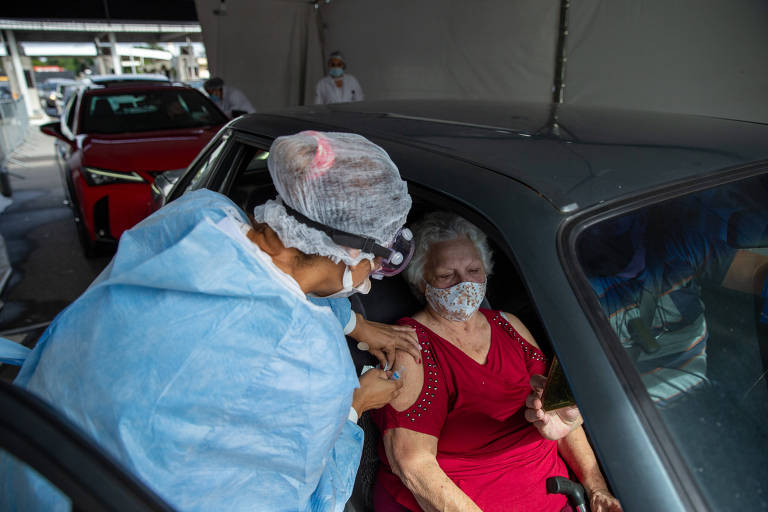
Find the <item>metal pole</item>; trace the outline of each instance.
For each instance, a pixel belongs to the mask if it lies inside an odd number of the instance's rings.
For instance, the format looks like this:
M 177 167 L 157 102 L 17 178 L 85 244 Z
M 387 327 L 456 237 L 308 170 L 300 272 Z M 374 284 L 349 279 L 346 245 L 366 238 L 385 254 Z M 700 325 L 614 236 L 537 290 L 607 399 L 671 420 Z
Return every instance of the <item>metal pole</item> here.
M 117 75 L 122 75 L 122 68 L 120 60 L 120 56 L 118 54 L 116 38 L 115 34 L 111 31 L 108 35 L 108 37 L 110 44 L 112 56 L 113 69 L 113 73 Z
M 561 0 L 560 7 L 560 14 L 558 38 L 556 53 L 555 71 L 552 101 L 554 103 L 563 103 L 566 73 L 566 64 L 567 60 L 566 53 L 566 46 L 568 31 L 568 12 L 570 5 L 569 0 Z
M 19 94 L 22 96 L 28 117 L 32 116 L 35 110 L 35 104 L 30 100 L 32 100 L 26 80 L 20 58 L 17 45 L 13 31 L 7 30 L 5 31 L 6 37 L 12 60 L 12 64 L 16 78 L 17 85 L 19 89 Z M 37 101 L 37 97 L 36 94 L 34 100 Z

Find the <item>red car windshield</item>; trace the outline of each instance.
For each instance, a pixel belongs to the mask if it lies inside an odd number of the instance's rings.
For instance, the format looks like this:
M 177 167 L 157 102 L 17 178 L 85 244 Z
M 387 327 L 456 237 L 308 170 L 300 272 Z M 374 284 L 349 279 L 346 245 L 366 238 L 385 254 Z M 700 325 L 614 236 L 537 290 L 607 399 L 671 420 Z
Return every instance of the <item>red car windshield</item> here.
M 83 127 L 81 131 L 87 133 L 113 134 L 127 132 L 140 132 L 199 127 L 209 125 L 224 124 L 227 120 L 223 115 L 210 101 L 196 90 L 168 90 L 158 89 L 136 92 L 120 91 L 107 95 L 103 94 L 86 97 L 83 107 L 82 121 Z

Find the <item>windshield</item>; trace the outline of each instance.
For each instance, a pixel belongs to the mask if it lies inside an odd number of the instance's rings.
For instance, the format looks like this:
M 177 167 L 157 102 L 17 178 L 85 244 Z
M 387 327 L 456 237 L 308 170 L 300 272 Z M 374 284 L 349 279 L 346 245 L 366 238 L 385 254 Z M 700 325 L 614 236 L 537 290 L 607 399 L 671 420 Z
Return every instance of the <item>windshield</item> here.
M 198 127 L 225 123 L 226 119 L 206 97 L 194 90 L 165 90 L 160 89 L 138 92 L 117 92 L 107 95 L 95 95 L 88 97 L 83 107 L 83 133 L 95 133 L 110 134 L 128 132 L 139 132 Z
M 768 175 L 762 175 L 665 202 L 598 223 L 582 233 L 576 243 L 579 260 L 620 344 L 633 362 L 649 396 L 658 409 L 695 479 L 715 510 L 768 510 L 768 308 L 766 304 L 768 265 Z

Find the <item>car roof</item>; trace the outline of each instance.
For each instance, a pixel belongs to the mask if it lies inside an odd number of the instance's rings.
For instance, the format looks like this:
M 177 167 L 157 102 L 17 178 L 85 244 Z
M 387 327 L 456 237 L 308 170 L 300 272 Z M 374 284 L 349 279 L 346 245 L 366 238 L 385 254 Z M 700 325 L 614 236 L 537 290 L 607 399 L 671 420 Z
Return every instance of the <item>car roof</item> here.
M 312 128 L 326 130 L 355 132 L 380 141 L 390 141 L 419 148 L 474 164 L 512 178 L 535 190 L 560 211 L 569 212 L 678 181 L 685 180 L 768 159 L 768 124 L 692 115 L 635 111 L 570 105 L 454 100 L 400 100 L 383 102 L 367 102 L 299 107 L 266 114 L 245 116 L 232 123 L 233 128 L 269 136 L 281 135 L 287 120 L 295 120 L 296 131 Z M 269 121 L 283 118 L 274 133 L 264 133 Z
M 87 78 L 92 82 L 99 84 L 107 82 L 147 81 L 154 81 L 167 82 L 171 80 L 166 75 L 162 74 L 145 73 L 143 74 L 131 74 L 109 75 L 93 75 Z
M 174 83 L 133 82 L 107 87 L 89 87 L 84 90 L 84 95 L 108 95 L 148 91 L 161 90 L 176 90 L 193 91 L 200 92 L 195 89 L 184 84 Z

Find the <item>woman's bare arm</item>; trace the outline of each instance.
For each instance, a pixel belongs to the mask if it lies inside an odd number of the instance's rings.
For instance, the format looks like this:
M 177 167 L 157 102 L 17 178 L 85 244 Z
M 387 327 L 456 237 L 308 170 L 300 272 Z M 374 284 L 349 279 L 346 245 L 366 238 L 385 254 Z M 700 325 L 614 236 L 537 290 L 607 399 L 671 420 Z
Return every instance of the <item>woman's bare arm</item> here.
M 605 481 L 583 428 L 579 426 L 564 438 L 558 441 L 558 451 L 584 487 L 590 502 L 590 509 L 594 512 L 621 512 L 621 506 L 616 498 L 611 494 Z
M 439 466 L 436 459 L 437 441 L 436 437 L 402 428 L 395 428 L 387 431 L 384 436 L 384 444 L 387 457 L 394 472 L 412 493 L 423 510 L 427 512 L 442 511 L 472 512 L 481 510 L 444 472 Z

